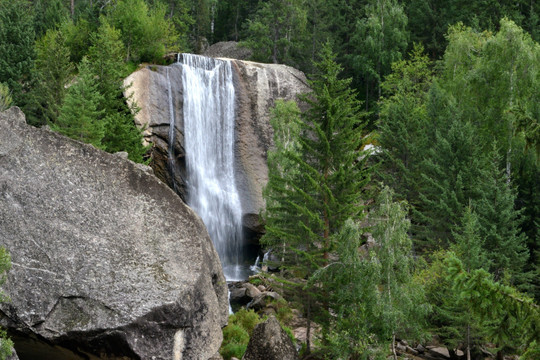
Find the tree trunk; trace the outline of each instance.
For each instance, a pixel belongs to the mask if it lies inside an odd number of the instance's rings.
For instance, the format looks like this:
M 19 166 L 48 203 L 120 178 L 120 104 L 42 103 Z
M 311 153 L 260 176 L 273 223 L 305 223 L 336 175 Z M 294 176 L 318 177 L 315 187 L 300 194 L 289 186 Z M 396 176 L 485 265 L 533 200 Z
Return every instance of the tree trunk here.
M 311 350 L 311 343 L 310 339 L 311 335 L 311 301 L 309 291 L 307 294 L 307 311 L 306 315 L 307 319 L 307 323 L 306 328 L 307 326 L 306 333 L 306 354 L 310 354 Z
M 466 352 L 467 360 L 471 360 L 470 345 L 470 324 L 467 324 L 467 343 Z
M 74 4 L 74 0 L 72 0 L 70 1 L 70 5 L 71 15 L 72 19 L 74 19 L 74 10 L 75 6 Z
M 395 343 L 395 332 L 392 336 L 392 352 L 394 360 L 397 360 L 397 357 Z

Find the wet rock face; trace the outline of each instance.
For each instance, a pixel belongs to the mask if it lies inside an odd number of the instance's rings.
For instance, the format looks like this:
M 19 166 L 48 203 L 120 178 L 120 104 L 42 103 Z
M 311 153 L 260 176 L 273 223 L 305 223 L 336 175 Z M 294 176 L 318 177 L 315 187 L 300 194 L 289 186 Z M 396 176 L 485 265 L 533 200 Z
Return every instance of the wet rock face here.
M 264 230 L 259 221 L 259 213 L 265 207 L 262 195 L 262 190 L 268 180 L 268 171 L 266 161 L 267 150 L 272 146 L 272 129 L 269 122 L 271 109 L 276 99 L 297 100 L 297 95 L 308 91 L 306 78 L 302 72 L 285 65 L 265 64 L 239 60 L 231 60 L 235 74 L 234 79 L 236 98 L 236 142 L 235 146 L 237 170 L 237 186 L 241 196 L 244 228 L 256 238 Z M 168 67 L 151 66 L 135 72 L 125 80 L 125 84 L 131 84 L 126 93 L 142 110 L 135 116 L 140 127 L 146 127 L 146 139 L 153 144 L 152 165 L 158 177 L 172 186 L 171 176 L 167 168 L 168 132 L 171 112 L 169 105 L 167 71 L 171 86 L 173 112 L 176 119 L 174 148 L 178 171 L 175 176 L 178 191 L 185 199 L 185 168 L 184 164 L 182 92 L 190 89 L 182 89 L 181 80 L 181 69 L 177 66 L 173 65 Z M 218 49 L 211 54 L 215 56 L 224 56 Z
M 25 343 L 32 343 L 35 348 L 46 347 L 55 359 L 71 358 L 59 354 L 67 351 L 93 358 L 154 359 L 208 359 L 218 351 L 222 338 L 221 327 L 226 324 L 228 312 L 227 291 L 219 260 L 201 220 L 173 191 L 154 176 L 145 167 L 43 129 L 26 126 L 23 113 L 17 107 L 0 114 L 0 218 L 0 245 L 7 248 L 12 258 L 12 267 L 4 288 L 11 301 L 0 306 L 0 323 L 16 335 L 15 347 L 21 359 L 42 358 L 28 353 Z

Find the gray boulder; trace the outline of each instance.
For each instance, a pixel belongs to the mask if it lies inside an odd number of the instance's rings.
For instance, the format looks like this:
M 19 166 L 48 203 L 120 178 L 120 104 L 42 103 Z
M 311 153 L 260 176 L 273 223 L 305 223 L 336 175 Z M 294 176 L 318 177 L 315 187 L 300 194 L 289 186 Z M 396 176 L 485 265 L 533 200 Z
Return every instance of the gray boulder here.
M 112 155 L 46 130 L 28 126 L 21 111 L 17 107 L 0 114 L 0 245 L 7 248 L 12 258 L 12 266 L 4 289 L 11 301 L 0 306 L 0 323 L 15 334 L 15 347 L 21 359 L 46 359 L 40 352 L 32 354 L 31 349 L 68 350 L 76 354 L 89 354 L 99 358 L 148 359 L 207 359 L 217 353 L 222 340 L 221 328 L 226 324 L 228 314 L 227 289 L 220 262 L 202 221 L 172 190 L 145 169 L 119 156 Z M 50 358 L 63 359 L 53 354 Z
M 203 54 L 204 55 L 209 57 L 220 58 L 228 58 L 242 60 L 248 60 L 252 55 L 252 50 L 246 47 L 240 46 L 238 42 L 232 41 L 222 41 L 214 44 L 208 47 Z
M 255 327 L 242 360 L 297 360 L 298 356 L 297 352 L 291 340 L 281 327 L 278 321 L 274 316 L 270 316 L 267 321 L 259 324 Z

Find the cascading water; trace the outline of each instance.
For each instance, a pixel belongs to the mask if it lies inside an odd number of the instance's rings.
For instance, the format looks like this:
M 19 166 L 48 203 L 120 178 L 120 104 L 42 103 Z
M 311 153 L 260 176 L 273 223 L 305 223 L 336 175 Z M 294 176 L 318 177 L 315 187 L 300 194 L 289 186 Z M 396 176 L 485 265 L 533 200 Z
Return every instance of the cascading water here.
M 187 185 L 187 202 L 197 212 L 204 222 L 220 257 L 227 280 L 241 280 L 247 276 L 241 262 L 243 241 L 241 204 L 235 181 L 234 149 L 235 139 L 235 90 L 233 84 L 233 74 L 230 62 L 191 54 L 183 54 L 179 58 L 179 64 L 182 68 L 184 135 L 184 145 L 186 157 Z

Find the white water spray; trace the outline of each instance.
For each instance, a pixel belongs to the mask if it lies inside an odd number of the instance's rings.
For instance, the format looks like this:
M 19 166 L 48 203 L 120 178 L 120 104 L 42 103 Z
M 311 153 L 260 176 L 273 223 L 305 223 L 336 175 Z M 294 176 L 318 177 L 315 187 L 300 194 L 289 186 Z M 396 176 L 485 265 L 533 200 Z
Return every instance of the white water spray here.
M 235 93 L 232 68 L 230 61 L 220 60 L 184 53 L 179 60 L 182 67 L 183 105 L 184 130 L 187 177 L 187 202 L 203 220 L 213 241 L 222 263 L 226 280 L 239 280 L 244 278 L 241 263 L 243 242 L 242 227 L 242 212 L 240 200 L 235 181 L 234 149 L 235 139 Z

